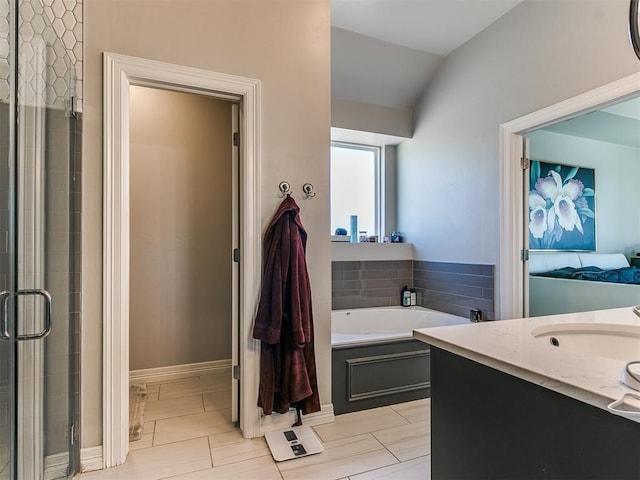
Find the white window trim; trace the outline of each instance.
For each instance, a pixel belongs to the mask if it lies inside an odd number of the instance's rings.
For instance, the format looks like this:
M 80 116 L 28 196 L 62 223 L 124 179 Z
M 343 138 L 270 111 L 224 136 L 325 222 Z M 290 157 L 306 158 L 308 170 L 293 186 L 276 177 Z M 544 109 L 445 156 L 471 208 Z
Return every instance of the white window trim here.
M 382 242 L 385 230 L 385 213 L 386 209 L 385 202 L 385 185 L 384 152 L 384 148 L 376 145 L 367 144 L 342 141 L 331 141 L 331 147 L 337 147 L 357 150 L 372 151 L 375 153 L 374 189 L 374 212 L 375 231 L 373 234 L 378 236 L 378 241 Z

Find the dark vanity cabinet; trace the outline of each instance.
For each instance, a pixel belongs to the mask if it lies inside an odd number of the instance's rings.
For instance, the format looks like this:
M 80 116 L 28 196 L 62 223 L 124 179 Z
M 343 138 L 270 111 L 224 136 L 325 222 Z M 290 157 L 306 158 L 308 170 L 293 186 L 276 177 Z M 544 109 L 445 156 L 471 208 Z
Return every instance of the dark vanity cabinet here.
M 640 479 L 640 423 L 614 415 L 604 410 L 441 349 L 431 346 L 431 443 L 432 467 L 431 478 L 439 480 L 464 480 L 564 479 L 589 480 Z

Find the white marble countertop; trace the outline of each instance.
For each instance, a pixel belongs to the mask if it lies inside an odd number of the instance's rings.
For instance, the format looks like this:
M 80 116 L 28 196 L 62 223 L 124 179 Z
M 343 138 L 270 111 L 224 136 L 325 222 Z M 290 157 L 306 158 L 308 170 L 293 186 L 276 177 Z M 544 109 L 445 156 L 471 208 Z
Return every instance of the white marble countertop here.
M 578 353 L 552 346 L 548 341 L 535 338 L 530 331 L 542 325 L 565 323 L 595 323 L 640 326 L 640 318 L 633 313 L 633 309 L 629 307 L 617 309 L 517 319 L 418 329 L 413 332 L 414 337 L 424 342 L 587 403 L 606 410 L 607 406 L 627 393 L 640 393 L 623 385 L 620 381 L 622 371 L 627 361 Z M 638 356 L 629 360 L 640 360 L 640 337 L 638 337 Z M 640 403 L 631 400 L 630 405 L 640 410 Z M 640 423 L 640 417 L 634 417 L 630 419 Z

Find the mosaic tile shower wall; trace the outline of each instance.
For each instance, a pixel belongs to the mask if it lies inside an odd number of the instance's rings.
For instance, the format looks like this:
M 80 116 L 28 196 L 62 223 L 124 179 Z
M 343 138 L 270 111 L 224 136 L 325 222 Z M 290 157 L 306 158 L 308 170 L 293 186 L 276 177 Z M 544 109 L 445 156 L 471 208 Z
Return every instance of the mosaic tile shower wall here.
M 76 111 L 82 111 L 83 76 L 82 72 L 83 54 L 83 0 L 20 0 L 19 19 L 19 51 L 21 68 L 19 72 L 19 94 L 23 105 L 52 107 L 60 109 L 69 109 L 69 98 L 76 97 Z M 10 16 L 11 14 L 9 0 L 0 0 L 0 102 L 9 102 L 9 95 Z

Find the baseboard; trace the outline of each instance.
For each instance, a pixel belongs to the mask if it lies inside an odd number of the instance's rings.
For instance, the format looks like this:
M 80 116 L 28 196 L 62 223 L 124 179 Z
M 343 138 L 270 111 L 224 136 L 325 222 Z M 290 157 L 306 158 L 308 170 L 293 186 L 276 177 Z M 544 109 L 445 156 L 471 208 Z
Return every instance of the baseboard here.
M 86 472 L 100 470 L 104 469 L 103 450 L 103 446 L 97 446 L 95 447 L 90 447 L 82 449 L 80 453 L 81 461 L 81 472 Z
M 69 464 L 69 452 L 62 452 L 64 453 L 55 454 L 46 456 L 44 462 L 44 473 L 43 480 L 52 480 L 67 477 L 67 472 Z
M 277 430 L 282 430 L 291 427 L 296 421 L 296 413 L 294 408 L 287 413 L 283 414 L 263 415 L 260 420 L 260 434 L 263 435 L 267 432 Z M 333 422 L 335 418 L 332 404 L 321 405 L 321 411 L 306 415 L 303 416 L 303 424 L 306 425 L 313 426 Z
M 129 383 L 155 382 L 159 382 L 203 375 L 222 374 L 227 373 L 231 374 L 231 359 L 219 360 L 179 365 L 153 368 L 148 369 L 134 370 L 129 372 Z
M 63 478 L 67 478 L 67 474 L 69 463 L 69 452 L 63 452 L 63 453 L 51 455 L 45 457 L 45 463 L 43 480 L 53 480 Z M 99 470 L 103 470 L 103 450 L 102 446 L 81 449 L 80 455 L 81 457 L 81 464 L 80 471 L 85 472 Z

